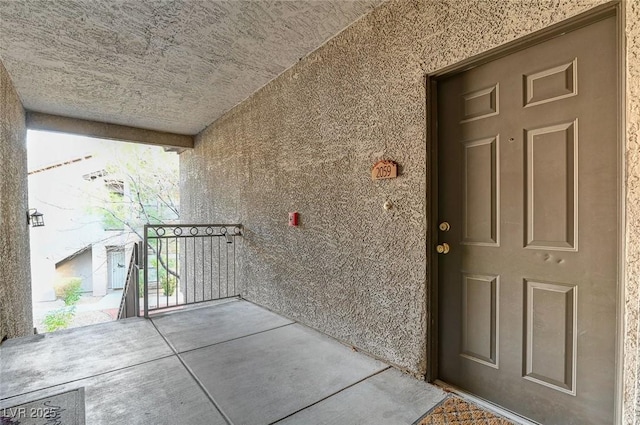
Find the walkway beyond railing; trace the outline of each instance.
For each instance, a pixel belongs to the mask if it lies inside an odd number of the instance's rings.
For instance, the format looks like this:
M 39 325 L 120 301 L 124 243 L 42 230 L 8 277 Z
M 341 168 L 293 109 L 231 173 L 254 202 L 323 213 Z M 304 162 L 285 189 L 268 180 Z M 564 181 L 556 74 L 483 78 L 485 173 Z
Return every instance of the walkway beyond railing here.
M 144 246 L 147 251 L 142 253 L 143 270 L 144 315 L 148 317 L 151 312 L 169 309 L 188 304 L 192 304 L 239 296 L 239 290 L 236 277 L 236 239 L 242 236 L 242 224 L 227 224 L 195 225 L 175 224 L 173 225 L 146 225 L 144 229 Z
M 122 319 L 130 317 L 139 316 L 139 251 L 141 245 L 140 243 L 134 243 L 133 249 L 129 263 L 124 289 L 118 313 L 118 319 Z

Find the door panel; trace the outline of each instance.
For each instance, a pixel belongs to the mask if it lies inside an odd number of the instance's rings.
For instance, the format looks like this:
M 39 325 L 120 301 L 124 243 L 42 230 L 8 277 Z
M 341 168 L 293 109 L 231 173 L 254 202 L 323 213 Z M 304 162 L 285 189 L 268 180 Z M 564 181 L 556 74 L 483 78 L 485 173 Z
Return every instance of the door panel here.
M 575 380 L 577 332 L 576 326 L 577 300 L 577 286 L 573 285 L 539 282 L 526 280 L 526 300 L 525 304 L 526 338 L 525 368 L 524 373 L 525 378 L 564 392 L 575 395 Z
M 577 120 L 532 130 L 525 129 L 525 141 L 526 145 L 525 156 L 526 179 L 527 183 L 525 190 L 527 198 L 526 211 L 527 241 L 524 246 L 531 248 L 575 251 L 577 239 L 577 152 Z
M 493 137 L 463 143 L 464 155 L 463 224 L 464 233 L 461 243 L 469 245 L 499 245 L 498 230 L 499 213 L 498 204 L 499 184 L 497 179 L 498 171 L 498 137 Z
M 449 243 L 450 253 L 439 255 L 439 378 L 544 424 L 605 424 L 613 422 L 615 360 L 618 218 L 616 21 L 611 17 L 438 82 L 438 186 L 439 220 L 449 222 L 450 230 L 439 232 L 439 243 Z
M 498 327 L 498 276 L 471 275 L 463 273 L 462 288 L 463 293 L 462 322 L 462 339 L 461 356 L 494 367 L 498 367 L 497 349 L 498 337 L 497 333 Z
M 125 254 L 123 249 L 108 250 L 109 285 L 110 289 L 123 289 L 126 278 L 126 271 Z

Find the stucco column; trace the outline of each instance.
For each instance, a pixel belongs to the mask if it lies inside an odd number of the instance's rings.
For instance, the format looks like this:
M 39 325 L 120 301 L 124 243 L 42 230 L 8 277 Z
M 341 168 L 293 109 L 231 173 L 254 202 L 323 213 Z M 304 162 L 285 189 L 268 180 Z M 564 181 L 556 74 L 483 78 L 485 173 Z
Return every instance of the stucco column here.
M 33 330 L 29 237 L 29 230 L 26 220 L 26 213 L 28 208 L 26 135 L 25 112 L 4 65 L 0 62 L 0 227 L 2 231 L 0 235 L 0 341 L 4 339 L 32 334 Z

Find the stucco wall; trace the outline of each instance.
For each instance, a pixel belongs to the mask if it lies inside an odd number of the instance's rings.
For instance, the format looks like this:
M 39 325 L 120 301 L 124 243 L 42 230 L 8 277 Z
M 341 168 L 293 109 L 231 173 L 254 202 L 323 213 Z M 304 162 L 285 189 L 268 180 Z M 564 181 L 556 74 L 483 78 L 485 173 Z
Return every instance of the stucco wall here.
M 627 62 L 626 77 L 627 102 L 626 117 L 627 124 L 626 177 L 626 253 L 625 300 L 624 381 L 624 424 L 640 424 L 640 382 L 638 374 L 640 349 L 638 343 L 640 328 L 640 211 L 640 23 L 640 0 L 631 0 L 626 3 L 626 58 Z
M 195 150 L 181 155 L 183 212 L 186 221 L 241 222 L 246 226 L 241 268 L 246 297 L 317 328 L 419 375 L 426 371 L 425 247 L 427 214 L 426 189 L 426 121 L 424 75 L 588 9 L 593 1 L 555 2 L 485 2 L 457 1 L 394 1 L 386 3 L 325 44 L 204 131 L 197 139 Z M 381 157 L 397 161 L 403 169 L 399 179 L 372 182 L 369 173 L 371 165 Z M 301 228 L 293 229 L 286 226 L 287 212 L 296 210 L 301 214 Z M 382 204 L 389 199 L 395 207 L 384 212 Z
M 425 285 L 428 271 L 425 254 L 428 213 L 426 186 L 426 121 L 424 75 L 570 17 L 605 1 L 596 0 L 483 2 L 478 0 L 452 1 L 391 1 L 381 6 L 318 49 L 201 133 L 194 150 L 181 154 L 182 209 L 186 222 L 242 222 L 246 227 L 240 267 L 246 297 L 325 332 L 419 375 L 426 373 L 426 328 Z M 640 128 L 640 1 L 626 2 L 628 108 L 627 113 L 627 236 L 625 289 L 626 293 L 624 367 L 625 423 L 640 423 L 640 386 L 637 379 L 640 252 L 640 142 L 637 135 Z M 382 157 L 400 162 L 403 174 L 396 180 L 372 182 L 368 174 L 372 164 Z M 302 215 L 300 229 L 286 227 L 287 212 L 296 210 Z M 387 199 L 395 205 L 388 213 L 381 208 Z
M 89 249 L 76 256 L 75 256 L 70 259 L 57 264 L 56 267 L 56 278 L 61 279 L 79 277 L 82 281 L 82 290 L 85 292 L 93 292 L 93 275 L 92 250 Z
M 0 234 L 0 339 L 33 334 L 29 257 L 29 230 L 26 223 L 27 199 L 27 161 L 25 115 L 21 102 L 4 67 L 0 61 Z

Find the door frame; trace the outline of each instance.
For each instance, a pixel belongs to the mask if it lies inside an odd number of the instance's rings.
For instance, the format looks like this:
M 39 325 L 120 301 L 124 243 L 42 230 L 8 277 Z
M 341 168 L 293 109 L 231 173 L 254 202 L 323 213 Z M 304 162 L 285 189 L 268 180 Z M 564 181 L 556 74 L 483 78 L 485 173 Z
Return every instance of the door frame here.
M 617 55 L 618 77 L 617 93 L 618 101 L 617 143 L 618 173 L 617 180 L 618 204 L 618 251 L 616 309 L 616 358 L 614 408 L 614 423 L 622 423 L 623 413 L 624 375 L 624 311 L 625 289 L 624 282 L 626 267 L 625 257 L 626 215 L 626 194 L 625 190 L 626 174 L 625 152 L 627 143 L 626 136 L 626 78 L 625 1 L 615 0 L 596 7 L 563 21 L 431 73 L 425 75 L 427 132 L 426 137 L 427 179 L 425 199 L 430 205 L 426 208 L 429 215 L 426 231 L 426 251 L 427 337 L 426 356 L 427 360 L 426 381 L 431 382 L 438 380 L 438 347 L 439 343 L 438 324 L 438 255 L 434 249 L 439 237 L 438 222 L 438 163 L 437 104 L 438 82 L 443 79 L 519 51 L 612 16 L 616 16 L 617 32 Z

